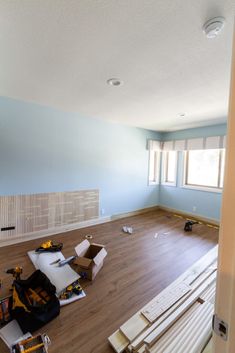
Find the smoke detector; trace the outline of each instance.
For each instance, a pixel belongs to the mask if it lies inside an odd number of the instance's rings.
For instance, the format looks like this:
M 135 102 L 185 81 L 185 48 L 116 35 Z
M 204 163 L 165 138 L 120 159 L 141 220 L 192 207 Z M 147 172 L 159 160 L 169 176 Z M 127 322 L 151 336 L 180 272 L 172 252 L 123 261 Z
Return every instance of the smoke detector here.
M 203 29 L 204 32 L 207 38 L 211 39 L 217 37 L 221 32 L 225 24 L 225 19 L 222 17 L 216 17 L 209 20 L 204 24 Z
M 113 86 L 119 86 L 123 84 L 123 81 L 119 80 L 121 79 L 115 78 L 111 78 L 107 80 L 107 84 Z

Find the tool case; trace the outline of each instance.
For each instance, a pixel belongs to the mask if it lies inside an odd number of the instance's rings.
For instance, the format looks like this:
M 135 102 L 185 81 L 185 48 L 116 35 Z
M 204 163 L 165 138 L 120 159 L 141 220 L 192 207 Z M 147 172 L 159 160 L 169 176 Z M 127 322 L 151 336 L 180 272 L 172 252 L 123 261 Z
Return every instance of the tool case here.
M 39 335 L 22 340 L 15 344 L 12 348 L 12 353 L 48 353 L 48 346 L 50 345 L 50 341 L 49 337 L 45 334 L 41 335 L 40 333 Z

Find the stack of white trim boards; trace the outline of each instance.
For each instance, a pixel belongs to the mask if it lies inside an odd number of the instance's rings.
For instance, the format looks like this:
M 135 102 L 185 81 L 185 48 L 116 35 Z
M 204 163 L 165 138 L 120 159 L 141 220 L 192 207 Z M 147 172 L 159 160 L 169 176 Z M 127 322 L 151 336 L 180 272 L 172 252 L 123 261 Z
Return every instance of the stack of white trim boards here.
M 210 339 L 212 334 L 212 318 L 214 310 L 215 291 L 217 268 L 217 259 L 218 247 L 216 246 L 182 275 L 144 307 L 126 322 L 115 332 L 108 339 L 115 352 L 119 353 L 123 352 L 148 353 L 201 353 Z

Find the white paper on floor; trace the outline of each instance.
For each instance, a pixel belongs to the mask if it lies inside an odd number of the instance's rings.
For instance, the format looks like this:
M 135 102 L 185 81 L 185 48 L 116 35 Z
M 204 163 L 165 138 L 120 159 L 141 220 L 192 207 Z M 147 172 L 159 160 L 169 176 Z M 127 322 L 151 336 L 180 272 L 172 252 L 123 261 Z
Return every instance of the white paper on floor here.
M 50 264 L 54 262 L 59 259 L 64 260 L 65 258 L 61 252 L 53 252 L 55 253 L 49 252 L 37 253 L 34 251 L 28 251 L 28 255 L 35 267 L 37 269 L 41 270 L 49 279 L 54 286 L 55 284 L 57 296 L 68 286 L 80 278 L 79 274 L 77 273 L 67 264 L 61 267 L 58 266 L 58 263 L 52 265 Z M 87 295 L 83 292 L 79 295 L 74 295 L 70 298 L 66 300 L 60 300 L 60 305 L 62 306 L 70 303 L 82 298 Z

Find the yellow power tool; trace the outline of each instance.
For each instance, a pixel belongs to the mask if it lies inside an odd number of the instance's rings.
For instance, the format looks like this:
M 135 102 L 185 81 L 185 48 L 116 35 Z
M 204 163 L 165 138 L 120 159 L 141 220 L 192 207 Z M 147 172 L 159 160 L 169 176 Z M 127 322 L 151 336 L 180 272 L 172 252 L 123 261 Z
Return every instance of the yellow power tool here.
M 20 280 L 20 277 L 23 272 L 23 268 L 18 266 L 17 267 L 6 270 L 6 273 L 10 274 L 14 275 L 13 276 L 16 280 Z
M 45 242 L 40 245 L 35 251 L 36 252 L 56 252 L 61 251 L 63 247 L 63 243 L 56 243 L 58 244 L 51 242 L 53 241 L 49 240 Z

